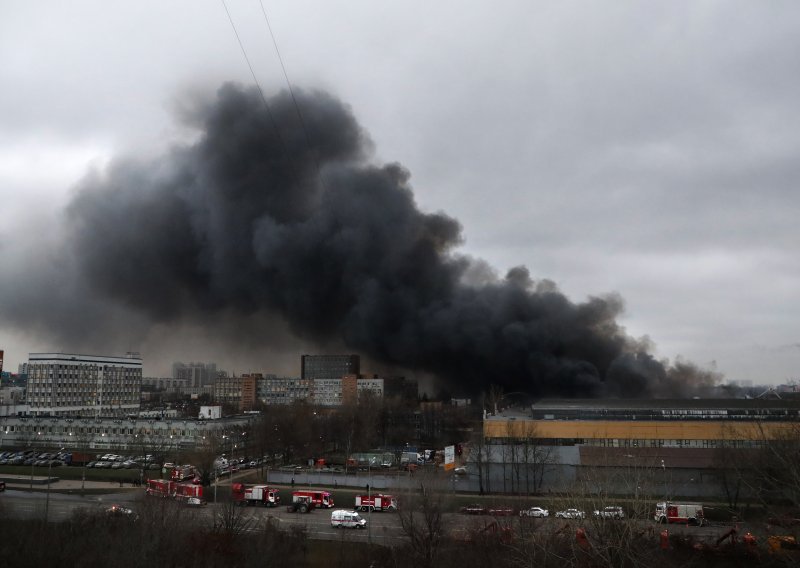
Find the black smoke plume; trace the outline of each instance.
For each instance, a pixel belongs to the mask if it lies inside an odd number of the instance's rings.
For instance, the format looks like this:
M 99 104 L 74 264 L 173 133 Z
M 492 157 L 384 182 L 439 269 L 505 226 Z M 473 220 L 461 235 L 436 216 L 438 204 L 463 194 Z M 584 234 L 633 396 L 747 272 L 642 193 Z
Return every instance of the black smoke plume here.
M 454 389 L 469 393 L 483 391 L 491 384 L 536 395 L 579 396 L 675 396 L 698 383 L 713 383 L 713 376 L 686 365 L 673 368 L 653 359 L 644 343 L 629 337 L 616 322 L 623 305 L 615 295 L 574 304 L 546 280 L 534 281 L 524 267 L 514 268 L 504 278 L 486 277 L 486 264 L 456 253 L 462 236 L 459 222 L 442 213 L 422 213 L 416 206 L 406 170 L 398 164 L 376 165 L 370 162 L 370 141 L 346 105 L 322 92 L 296 92 L 301 117 L 287 92 L 273 96 L 266 106 L 256 89 L 225 84 L 212 102 L 195 109 L 189 118 L 202 135 L 193 143 L 177 146 L 157 160 L 117 159 L 106 171 L 86 177 L 68 209 L 67 255 L 74 263 L 79 284 L 74 289 L 130 309 L 150 324 L 176 324 L 203 314 L 230 313 L 268 329 L 276 319 L 284 320 L 294 335 L 319 344 L 333 340 L 377 362 L 434 374 Z M 483 274 L 480 284 L 472 275 Z

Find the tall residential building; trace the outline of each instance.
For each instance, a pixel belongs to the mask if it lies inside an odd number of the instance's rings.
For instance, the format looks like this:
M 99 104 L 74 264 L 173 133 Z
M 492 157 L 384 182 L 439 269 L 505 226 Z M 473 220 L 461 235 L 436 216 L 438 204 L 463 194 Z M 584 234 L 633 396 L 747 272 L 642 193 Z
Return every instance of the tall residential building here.
M 172 377 L 175 379 L 184 379 L 188 381 L 188 387 L 192 387 L 196 388 L 213 385 L 217 377 L 217 368 L 216 363 L 212 363 L 190 362 L 188 365 L 181 362 L 175 362 L 172 366 Z
M 301 355 L 301 378 L 306 379 L 321 380 L 336 380 L 341 378 L 346 375 L 360 375 L 360 356 L 351 354 L 349 355 Z
M 27 401 L 32 415 L 73 416 L 125 416 L 139 412 L 142 374 L 142 360 L 138 353 L 130 353 L 124 357 L 53 353 L 30 353 L 28 363 Z

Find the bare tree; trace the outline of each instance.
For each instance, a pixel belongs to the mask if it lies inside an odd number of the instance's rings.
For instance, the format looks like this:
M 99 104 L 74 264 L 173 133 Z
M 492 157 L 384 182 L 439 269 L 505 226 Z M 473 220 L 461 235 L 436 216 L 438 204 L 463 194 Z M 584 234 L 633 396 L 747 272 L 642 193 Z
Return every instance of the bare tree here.
M 406 551 L 411 558 L 413 565 L 431 568 L 437 564 L 440 548 L 444 536 L 443 517 L 444 504 L 446 489 L 442 483 L 431 476 L 424 476 L 419 479 L 418 491 L 412 490 L 403 495 L 399 510 L 399 517 L 402 530 L 407 539 Z
M 473 436 L 471 441 L 467 448 L 467 459 L 469 463 L 474 463 L 478 478 L 479 494 L 489 493 L 491 489 L 490 478 L 490 457 L 489 453 L 490 449 L 487 444 L 483 429 L 480 423 L 478 427 L 474 431 Z

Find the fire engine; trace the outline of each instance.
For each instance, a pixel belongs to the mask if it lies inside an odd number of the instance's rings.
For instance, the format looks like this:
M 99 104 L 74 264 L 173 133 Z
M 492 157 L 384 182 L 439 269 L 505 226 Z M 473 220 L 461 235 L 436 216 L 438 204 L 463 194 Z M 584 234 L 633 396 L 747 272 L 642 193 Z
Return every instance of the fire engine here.
M 203 496 L 203 490 L 202 486 L 191 483 L 176 483 L 175 481 L 162 479 L 148 479 L 146 483 L 146 494 L 149 495 L 170 498 L 175 498 L 179 500 L 187 500 L 194 497 L 202 500 Z
M 293 502 L 297 502 L 299 497 L 308 497 L 317 508 L 331 508 L 334 506 L 334 502 L 331 493 L 327 491 L 311 490 L 303 491 L 301 490 L 292 492 L 292 498 Z
M 380 494 L 374 495 L 357 495 L 355 498 L 355 510 L 368 511 L 368 510 L 381 511 L 397 511 L 397 500 L 395 496 Z
M 148 479 L 146 482 L 146 494 L 148 495 L 164 497 L 174 497 L 176 493 L 176 484 L 174 481 L 162 479 Z
M 203 486 L 191 483 L 177 483 L 175 486 L 175 498 L 181 500 L 188 500 L 192 498 L 196 498 L 202 501 L 203 497 Z
M 659 523 L 683 523 L 689 525 L 696 525 L 701 526 L 705 523 L 702 504 L 693 503 L 685 503 L 661 502 L 656 504 L 656 508 L 654 520 Z
M 174 481 L 179 482 L 189 479 L 193 479 L 198 476 L 194 466 L 190 465 L 176 465 L 171 468 L 170 475 L 170 479 Z
M 243 506 L 252 505 L 262 505 L 266 507 L 276 507 L 280 502 L 280 497 L 277 489 L 264 485 L 251 485 L 239 483 L 232 483 L 232 493 L 234 501 Z

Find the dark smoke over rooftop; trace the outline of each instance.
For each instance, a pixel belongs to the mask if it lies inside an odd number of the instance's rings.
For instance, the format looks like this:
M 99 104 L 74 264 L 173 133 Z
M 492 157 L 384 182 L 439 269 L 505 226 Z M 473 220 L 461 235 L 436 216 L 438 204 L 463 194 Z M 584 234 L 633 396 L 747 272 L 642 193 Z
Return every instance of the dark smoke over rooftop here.
M 546 280 L 533 280 L 525 267 L 514 268 L 503 278 L 487 276 L 486 264 L 456 253 L 461 237 L 460 223 L 442 213 L 426 214 L 417 209 L 406 169 L 397 164 L 375 165 L 369 161 L 370 142 L 346 105 L 322 92 L 297 92 L 304 130 L 288 92 L 270 98 L 268 111 L 257 90 L 226 84 L 212 102 L 194 111 L 190 119 L 202 134 L 196 142 L 176 147 L 156 160 L 117 159 L 105 172 L 87 176 L 70 206 L 67 250 L 77 269 L 78 291 L 133 310 L 149 324 L 177 324 L 202 314 L 226 313 L 256 321 L 267 330 L 275 318 L 287 321 L 292 334 L 311 342 L 339 341 L 349 349 L 392 366 L 429 372 L 464 392 L 484 391 L 490 383 L 536 395 L 583 396 L 676 396 L 697 385 L 712 383 L 713 376 L 687 365 L 667 367 L 648 354 L 647 346 L 627 336 L 616 322 L 623 304 L 615 295 L 574 304 Z

